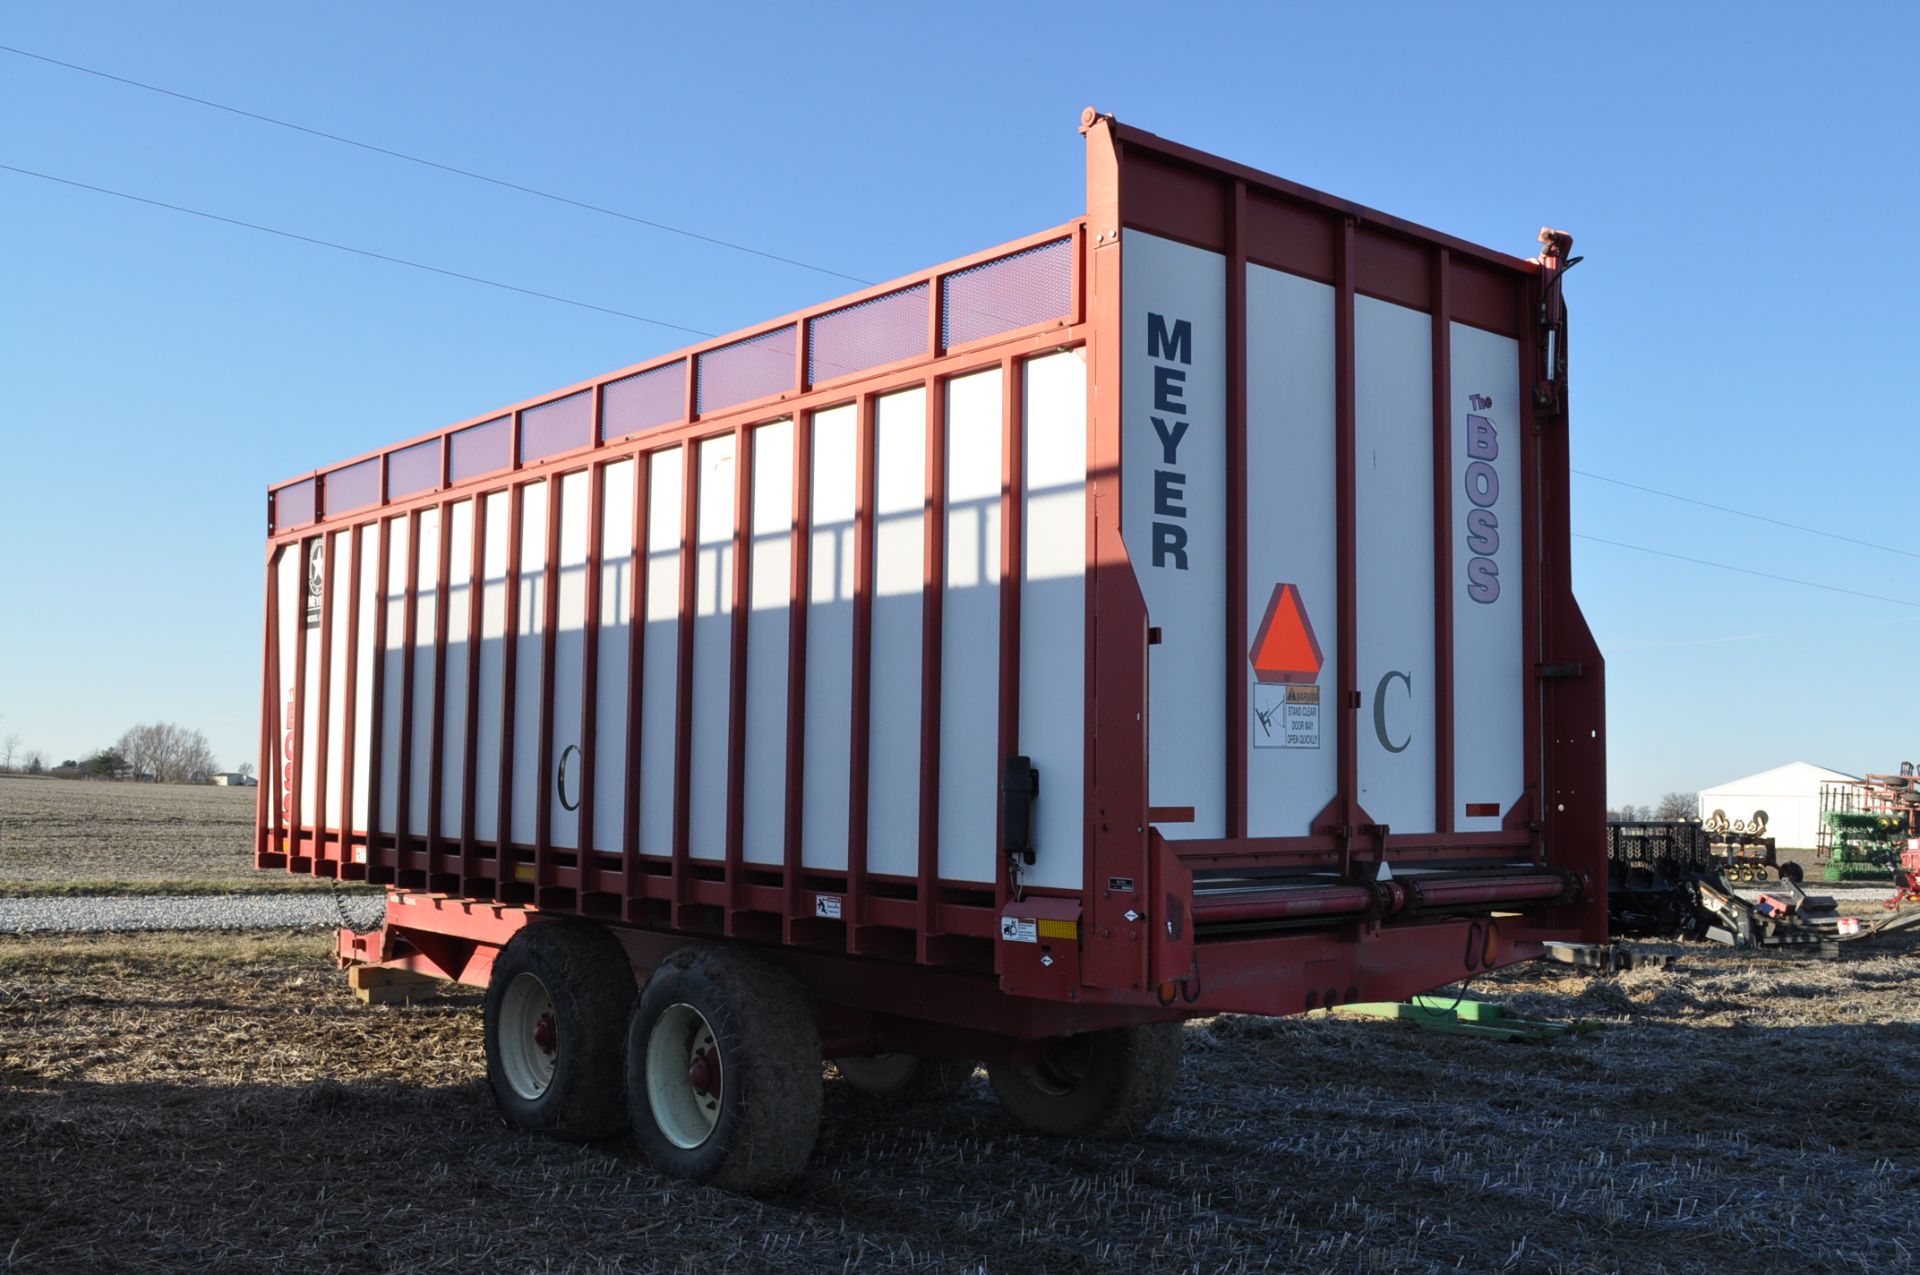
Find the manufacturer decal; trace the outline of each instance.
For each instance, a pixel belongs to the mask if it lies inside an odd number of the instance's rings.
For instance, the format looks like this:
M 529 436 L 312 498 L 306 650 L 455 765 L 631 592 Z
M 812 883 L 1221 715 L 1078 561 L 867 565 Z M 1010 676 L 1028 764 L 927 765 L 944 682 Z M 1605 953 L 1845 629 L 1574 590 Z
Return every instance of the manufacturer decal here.
M 1003 941 L 1027 943 L 1038 943 L 1038 929 L 1036 919 L 1002 915 L 1000 922 L 1000 934 Z
M 1131 877 L 1115 876 L 1108 879 L 1107 888 L 1110 893 L 1125 893 L 1130 894 L 1135 893 L 1135 880 Z
M 1373 716 L 1376 734 L 1382 747 L 1390 753 L 1404 752 L 1411 742 L 1411 734 L 1396 744 L 1390 737 L 1387 716 L 1387 687 L 1397 679 L 1405 688 L 1407 697 L 1411 701 L 1413 690 L 1409 673 L 1393 669 L 1382 676 L 1376 689 L 1373 705 Z
M 1164 315 L 1150 312 L 1147 316 L 1147 355 L 1153 362 L 1153 414 L 1149 418 L 1162 453 L 1153 472 L 1153 516 L 1151 527 L 1151 563 L 1154 568 L 1168 567 L 1182 571 L 1188 570 L 1188 544 L 1186 492 L 1187 473 L 1178 468 L 1180 446 L 1190 426 L 1185 399 L 1187 367 L 1192 364 L 1192 326 L 1188 319 L 1175 319 L 1170 325 Z
M 1465 493 L 1471 506 L 1465 514 L 1466 547 L 1471 556 L 1466 569 L 1467 597 L 1477 604 L 1493 604 L 1500 596 L 1498 565 L 1494 558 L 1500 547 L 1499 521 L 1496 508 L 1500 495 L 1500 477 L 1493 463 L 1499 456 L 1499 433 L 1488 414 L 1494 406 L 1491 396 L 1476 393 L 1468 397 L 1472 411 L 1466 417 L 1466 456 L 1469 460 L 1464 472 Z

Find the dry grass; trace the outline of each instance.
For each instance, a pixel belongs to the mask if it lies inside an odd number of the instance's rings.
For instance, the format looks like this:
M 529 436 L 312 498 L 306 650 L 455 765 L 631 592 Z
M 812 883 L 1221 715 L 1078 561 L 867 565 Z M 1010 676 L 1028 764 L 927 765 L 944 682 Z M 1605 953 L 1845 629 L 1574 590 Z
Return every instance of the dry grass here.
M 1181 1092 L 1150 1134 L 1123 1145 L 1048 1141 L 1012 1131 L 979 1080 L 964 1100 L 900 1115 L 830 1083 L 824 1136 L 809 1176 L 788 1196 L 757 1202 L 660 1179 L 626 1145 L 578 1149 L 501 1127 L 484 1090 L 477 996 L 411 1009 L 361 1007 L 326 959 L 323 938 L 170 935 L 0 939 L 0 1269 L 35 1270 L 813 1271 L 1676 1270 L 1908 1269 L 1920 1247 L 1920 1137 L 1911 1112 L 1920 1087 L 1920 1020 L 1910 996 L 1911 948 L 1839 964 L 1690 948 L 1683 969 L 1593 978 L 1543 965 L 1504 973 L 1479 985 L 1529 1015 L 1602 1019 L 1606 1030 L 1544 1046 L 1501 1045 L 1377 1021 L 1216 1019 L 1190 1026 Z
M 153 884 L 177 881 L 260 887 L 285 883 L 285 877 L 259 873 L 252 866 L 256 789 L 77 781 L 0 775 L 0 882 L 10 886 L 91 883 Z

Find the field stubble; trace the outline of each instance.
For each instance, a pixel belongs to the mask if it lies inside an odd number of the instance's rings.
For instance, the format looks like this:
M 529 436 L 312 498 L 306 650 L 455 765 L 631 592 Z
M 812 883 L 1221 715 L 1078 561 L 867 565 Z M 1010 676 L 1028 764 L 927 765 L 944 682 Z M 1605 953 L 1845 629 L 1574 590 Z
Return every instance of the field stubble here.
M 1920 1085 L 1920 1029 L 1908 993 L 1911 947 L 1837 964 L 1688 948 L 1684 967 L 1595 978 L 1537 964 L 1476 983 L 1527 1016 L 1600 1019 L 1605 1030 L 1532 1048 L 1435 1034 L 1395 1022 L 1221 1017 L 1189 1025 L 1182 1088 L 1149 1134 L 1123 1144 L 1043 1140 L 1013 1131 L 978 1078 L 965 1098 L 902 1115 L 830 1082 L 823 1138 L 809 1175 L 788 1195 L 758 1202 L 659 1178 L 625 1142 L 584 1149 L 517 1134 L 498 1124 L 484 1087 L 477 995 L 417 1007 L 369 1009 L 353 1001 L 319 937 L 172 935 L 0 939 L 0 1270 L 573 1270 L 1199 1271 L 1905 1269 L 1920 1249 L 1920 1138 L 1910 1112 Z

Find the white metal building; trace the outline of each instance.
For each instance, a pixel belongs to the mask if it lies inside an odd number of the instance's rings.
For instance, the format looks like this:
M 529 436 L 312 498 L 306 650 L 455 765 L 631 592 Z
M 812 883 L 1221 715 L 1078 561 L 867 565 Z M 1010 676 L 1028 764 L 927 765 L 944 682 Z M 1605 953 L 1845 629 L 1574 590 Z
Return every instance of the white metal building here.
M 1839 780 L 1850 780 L 1858 777 L 1801 761 L 1797 761 L 1700 791 L 1698 797 L 1700 814 L 1704 818 L 1721 809 L 1731 819 L 1749 819 L 1757 809 L 1768 812 L 1768 833 L 1782 849 L 1813 849 L 1816 845 L 1821 783 Z

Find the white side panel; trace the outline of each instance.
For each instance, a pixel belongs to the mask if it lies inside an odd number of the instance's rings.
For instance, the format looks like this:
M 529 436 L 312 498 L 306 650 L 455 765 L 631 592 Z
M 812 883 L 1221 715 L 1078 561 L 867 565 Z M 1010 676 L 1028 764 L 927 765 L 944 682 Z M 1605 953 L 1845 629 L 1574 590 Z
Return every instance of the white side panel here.
M 639 837 L 641 853 L 667 857 L 673 850 L 674 801 L 677 763 L 675 733 L 677 703 L 684 447 L 653 452 L 649 459 L 648 542 L 642 675 Z
M 1289 684 L 1258 682 L 1250 660 L 1242 668 L 1248 708 L 1248 833 L 1252 836 L 1307 836 L 1313 819 L 1336 794 L 1338 781 L 1338 631 L 1335 379 L 1335 293 L 1331 286 L 1255 265 L 1247 266 L 1248 419 L 1246 492 L 1247 636 L 1256 644 L 1276 585 L 1294 584 L 1323 658 L 1318 677 Z
M 1041 797 L 1035 804 L 1035 865 L 1022 878 L 1029 885 L 1078 889 L 1082 883 L 1084 859 L 1084 761 L 1086 738 L 1085 684 L 1086 438 L 1086 384 L 1083 352 L 1073 351 L 1028 360 L 1025 369 L 1025 522 L 1020 635 L 1020 746 L 1042 773 Z
M 1161 827 L 1167 838 L 1201 838 L 1225 835 L 1226 722 L 1223 701 L 1226 543 L 1225 260 L 1221 256 L 1133 230 L 1123 246 L 1123 535 L 1146 602 L 1150 624 L 1162 630 L 1162 642 L 1149 650 L 1149 801 L 1154 805 L 1193 807 L 1194 822 Z
M 1000 499 L 1003 450 L 1001 372 L 997 368 L 947 382 L 947 547 L 942 619 L 939 828 L 939 876 L 950 881 L 992 882 L 996 879 L 997 843 L 996 813 L 1000 764 L 998 708 L 1002 507 Z
M 444 698 L 440 828 L 443 839 L 454 840 L 464 836 L 463 811 L 468 729 L 470 725 L 467 699 L 471 655 L 469 633 L 472 615 L 472 573 L 474 522 L 474 501 L 465 499 L 451 506 L 448 530 L 449 548 L 449 576 L 447 584 L 446 665 Z
M 590 474 L 583 469 L 560 478 L 561 507 L 556 607 L 553 695 L 553 773 L 548 777 L 550 806 L 550 845 L 563 849 L 579 848 L 579 806 L 584 766 L 582 739 L 587 576 L 590 529 Z
M 1453 538 L 1454 820 L 1459 831 L 1498 830 L 1501 816 L 1466 816 L 1468 805 L 1495 805 L 1502 814 L 1523 794 L 1526 673 L 1523 628 L 1521 488 L 1522 484 L 1517 341 L 1456 322 L 1450 328 L 1452 406 L 1449 535 Z
M 1434 832 L 1436 792 L 1434 617 L 1434 501 L 1431 319 L 1427 314 L 1361 296 L 1355 302 L 1356 354 L 1356 682 L 1361 698 L 1357 744 L 1360 804 L 1373 820 L 1401 834 Z
M 692 723 L 690 769 L 689 853 L 694 859 L 724 859 L 728 825 L 728 758 L 730 727 L 736 466 L 735 438 L 728 435 L 703 441 L 699 449 Z
M 428 832 L 434 744 L 439 727 L 434 711 L 435 630 L 438 601 L 441 516 L 438 507 L 420 512 L 414 634 L 411 736 L 407 830 L 413 836 L 425 836 Z
M 545 592 L 550 582 L 545 560 L 550 497 L 547 482 L 532 482 L 523 487 L 519 551 L 520 577 L 515 645 L 515 668 L 511 808 L 509 838 L 516 844 L 531 846 L 537 840 L 537 804 L 544 778 L 539 773 L 540 711 L 544 675 L 543 660 Z
M 623 460 L 607 465 L 601 473 L 600 586 L 595 686 L 595 736 L 590 745 L 595 778 L 591 843 L 595 849 L 616 853 L 622 849 L 628 784 L 627 745 L 632 606 L 634 581 L 633 541 L 635 461 Z
M 401 750 L 401 729 L 407 636 L 405 607 L 408 558 L 412 536 L 411 517 L 403 516 L 387 520 L 387 580 L 381 604 L 384 612 L 384 648 L 382 652 L 380 717 L 381 723 L 378 831 L 391 835 L 399 828 L 398 797 Z
M 320 596 L 326 586 L 321 536 L 302 541 L 303 560 L 306 564 L 306 574 L 302 591 L 298 637 L 305 664 L 305 692 L 298 707 L 300 718 L 300 778 L 299 826 L 313 828 L 322 825 L 324 815 L 319 806 L 319 721 L 325 707 L 319 693 L 321 670 Z
M 497 843 L 502 751 L 508 562 L 511 539 L 511 495 L 506 492 L 494 492 L 483 497 L 484 536 L 478 695 L 474 723 L 476 729 L 474 780 L 474 834 L 477 841 Z
M 343 808 L 345 794 L 346 694 L 349 631 L 348 620 L 353 559 L 353 540 L 351 531 L 330 534 L 333 556 L 332 571 L 325 584 L 331 612 L 329 630 L 329 689 L 326 709 L 327 747 L 325 826 L 341 830 L 347 826 L 346 812 Z
M 842 871 L 847 865 L 849 827 L 853 605 L 855 578 L 855 510 L 857 409 L 849 405 L 816 413 L 812 423 L 811 528 L 809 551 L 810 590 L 806 646 L 805 747 L 803 757 L 802 846 L 804 866 Z
M 279 613 L 276 618 L 278 681 L 278 701 L 273 709 L 279 735 L 274 742 L 272 774 L 261 777 L 261 782 L 274 785 L 274 797 L 271 805 L 274 828 L 283 832 L 290 827 L 291 782 L 296 750 L 296 655 L 303 619 L 305 588 L 302 572 L 306 551 L 298 544 L 279 549 L 273 566 Z
M 794 431 L 792 421 L 779 421 L 757 428 L 754 437 L 745 731 L 743 856 L 747 862 L 775 864 L 784 862 L 789 649 L 794 461 Z
M 874 587 L 870 672 L 867 863 L 870 872 L 916 876 L 920 857 L 919 829 L 922 632 L 925 575 L 926 397 L 922 387 L 880 398 L 876 405 Z
M 369 826 L 369 794 L 375 751 L 372 732 L 374 675 L 376 656 L 374 637 L 378 605 L 378 558 L 379 530 L 376 523 L 358 527 L 356 555 L 360 563 L 358 630 L 355 641 L 354 755 L 352 779 L 351 829 L 366 832 Z

